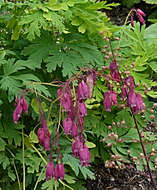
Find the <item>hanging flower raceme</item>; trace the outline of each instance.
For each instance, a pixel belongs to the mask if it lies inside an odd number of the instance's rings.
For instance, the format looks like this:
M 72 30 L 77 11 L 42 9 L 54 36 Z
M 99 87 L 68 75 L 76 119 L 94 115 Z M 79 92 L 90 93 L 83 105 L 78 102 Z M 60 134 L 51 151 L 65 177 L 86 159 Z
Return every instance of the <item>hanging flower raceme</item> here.
M 28 105 L 23 95 L 19 98 L 21 99 L 16 98 L 15 103 L 16 108 L 15 109 L 13 113 L 13 120 L 15 124 L 16 122 L 16 125 L 22 113 L 23 110 L 25 113 L 28 113 Z
M 111 107 L 112 105 L 116 105 L 117 103 L 117 93 L 111 90 L 109 91 L 104 93 L 104 109 L 108 111 L 111 111 Z
M 132 9 L 131 18 L 131 24 L 133 28 L 134 26 L 134 22 L 133 18 L 134 12 L 136 14 L 138 18 L 141 23 L 141 24 L 145 24 L 145 21 L 143 17 L 147 16 L 146 15 L 141 9 Z
M 139 20 L 142 24 L 145 24 L 145 21 L 143 17 L 147 16 L 146 15 L 141 9 L 137 9 L 136 12 L 137 15 Z

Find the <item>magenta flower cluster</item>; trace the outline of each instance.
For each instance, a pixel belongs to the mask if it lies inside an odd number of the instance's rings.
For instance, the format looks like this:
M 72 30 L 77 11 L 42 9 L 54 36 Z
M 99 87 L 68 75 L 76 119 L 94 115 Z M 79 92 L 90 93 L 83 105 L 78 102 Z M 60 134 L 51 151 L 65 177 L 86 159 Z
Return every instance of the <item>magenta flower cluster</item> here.
M 134 18 L 133 20 L 134 12 L 136 14 L 138 18 L 141 23 L 141 24 L 145 24 L 145 21 L 143 17 L 147 16 L 146 15 L 141 9 L 132 9 L 131 18 L 131 24 L 134 28 Z
M 64 169 L 64 165 L 61 163 L 56 164 L 56 168 L 54 165 L 52 161 L 50 160 L 51 161 L 47 164 L 46 169 L 46 180 L 49 180 L 54 177 L 56 181 L 57 180 L 60 179 L 64 179 L 65 172 Z
M 72 96 L 69 83 L 67 82 L 63 87 L 58 90 L 58 95 L 60 103 L 62 107 L 62 111 L 67 113 L 67 116 L 63 121 L 64 134 L 69 135 L 71 135 L 74 139 L 73 143 L 72 144 L 72 149 L 73 155 L 74 157 L 78 157 L 80 159 L 80 163 L 84 166 L 88 166 L 90 162 L 90 152 L 88 148 L 85 144 L 84 136 L 83 132 L 84 126 L 84 118 L 87 114 L 87 110 L 86 106 L 85 101 L 87 98 L 91 98 L 93 93 L 93 86 L 96 79 L 96 77 L 95 72 L 91 71 L 88 71 L 87 76 L 86 78 L 82 78 L 78 85 L 78 88 L 77 92 L 76 97 Z M 74 98 L 76 99 L 75 105 L 73 99 Z

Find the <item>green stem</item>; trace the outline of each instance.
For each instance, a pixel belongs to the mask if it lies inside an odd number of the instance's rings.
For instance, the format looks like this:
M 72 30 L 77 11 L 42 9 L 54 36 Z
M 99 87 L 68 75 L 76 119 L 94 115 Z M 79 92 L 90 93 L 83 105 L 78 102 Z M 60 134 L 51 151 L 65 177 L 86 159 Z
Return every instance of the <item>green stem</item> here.
M 39 175 L 34 187 L 34 190 L 36 190 L 37 186 L 39 182 L 39 180 L 44 170 L 44 169 L 43 167 L 40 173 L 40 175 Z
M 23 171 L 23 190 L 25 190 L 25 165 L 24 152 L 24 137 L 23 128 L 22 131 L 22 157 Z
M 19 189 L 20 190 L 21 190 L 21 186 L 18 173 L 17 170 L 14 160 L 13 159 L 13 164 L 15 171 L 18 183 Z

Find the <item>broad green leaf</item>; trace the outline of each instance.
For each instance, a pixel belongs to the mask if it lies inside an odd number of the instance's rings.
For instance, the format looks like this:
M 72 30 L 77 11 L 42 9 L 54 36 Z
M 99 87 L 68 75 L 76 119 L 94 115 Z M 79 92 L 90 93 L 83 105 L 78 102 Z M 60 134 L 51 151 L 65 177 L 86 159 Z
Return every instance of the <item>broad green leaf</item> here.
M 146 3 L 151 4 L 157 4 L 157 1 L 155 0 L 144 0 Z
M 144 34 L 144 38 L 147 39 L 157 39 L 157 32 L 156 34 L 157 28 L 157 23 L 151 25 L 147 28 L 146 29 Z M 157 2 L 156 0 L 155 1 Z

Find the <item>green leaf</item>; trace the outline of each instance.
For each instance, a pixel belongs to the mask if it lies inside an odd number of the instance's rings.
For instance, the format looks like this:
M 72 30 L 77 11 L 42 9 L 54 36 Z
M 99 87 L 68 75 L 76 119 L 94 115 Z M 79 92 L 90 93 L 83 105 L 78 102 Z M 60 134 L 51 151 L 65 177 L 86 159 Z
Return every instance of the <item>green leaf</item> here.
M 10 167 L 8 169 L 8 176 L 12 179 L 10 180 L 15 181 L 16 177 L 16 176 L 13 171 L 12 171 Z
M 157 4 L 157 1 L 155 0 L 144 0 L 146 3 L 151 4 Z
M 79 26 L 78 31 L 81 33 L 85 33 L 86 29 L 86 25 L 84 24 L 83 24 Z
M 86 146 L 89 148 L 95 148 L 96 146 L 93 142 L 85 141 Z
M 79 173 L 79 169 L 80 163 L 79 165 L 79 160 L 73 157 L 69 154 L 64 154 L 63 157 L 63 163 L 69 165 L 75 173 L 75 174 L 77 177 Z
M 29 137 L 30 137 L 30 141 L 34 143 L 38 143 L 39 141 L 37 136 L 34 131 L 31 131 Z
M 33 100 L 32 98 L 31 105 L 34 111 L 38 114 L 40 113 L 39 110 L 39 101 L 38 103 L 37 99 L 34 98 Z M 41 102 L 41 106 L 44 112 L 47 112 L 48 111 L 47 106 L 45 102 Z
M 147 39 L 157 39 L 157 33 L 156 35 L 157 27 L 157 23 L 151 25 L 147 28 L 146 29 L 144 34 L 144 38 Z M 155 1 L 157 2 L 156 0 Z
M 31 41 L 35 39 L 35 35 L 36 36 L 40 37 L 40 30 L 41 28 L 45 29 L 47 28 L 47 24 L 45 19 L 43 18 L 42 13 L 43 12 L 37 11 L 39 12 L 35 12 L 34 14 L 27 15 L 22 17 L 19 23 L 17 24 L 22 25 L 28 25 L 27 28 L 27 30 L 25 30 L 25 34 L 27 34 L 27 36 L 28 40 L 30 40 Z
M 87 168 L 88 167 L 83 167 L 80 165 L 79 167 L 83 176 L 84 176 L 84 179 L 87 179 L 88 176 L 91 180 L 93 180 L 95 179 L 94 173 Z
M 54 179 L 51 179 L 51 180 L 45 182 L 42 185 L 41 189 L 46 189 L 46 190 L 53 190 L 55 185 L 55 182 Z M 59 184 L 56 182 L 56 184 Z M 58 185 L 57 186 L 58 186 Z
M 72 184 L 74 184 L 76 182 L 76 178 L 72 177 L 74 176 L 70 176 L 66 174 L 65 173 L 64 179 L 67 183 Z
M 0 151 L 4 151 L 5 149 L 6 142 L 1 138 L 0 139 Z

